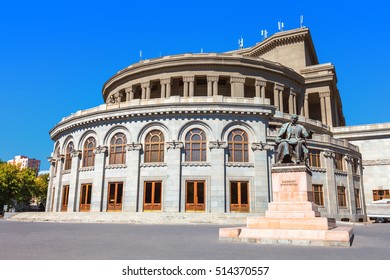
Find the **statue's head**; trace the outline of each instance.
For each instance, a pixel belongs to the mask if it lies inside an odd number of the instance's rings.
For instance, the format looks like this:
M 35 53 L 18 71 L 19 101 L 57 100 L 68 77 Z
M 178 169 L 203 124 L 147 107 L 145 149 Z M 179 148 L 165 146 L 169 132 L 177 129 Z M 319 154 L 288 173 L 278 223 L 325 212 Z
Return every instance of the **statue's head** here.
M 291 119 L 292 123 L 296 123 L 298 120 L 298 116 L 295 114 L 291 114 Z

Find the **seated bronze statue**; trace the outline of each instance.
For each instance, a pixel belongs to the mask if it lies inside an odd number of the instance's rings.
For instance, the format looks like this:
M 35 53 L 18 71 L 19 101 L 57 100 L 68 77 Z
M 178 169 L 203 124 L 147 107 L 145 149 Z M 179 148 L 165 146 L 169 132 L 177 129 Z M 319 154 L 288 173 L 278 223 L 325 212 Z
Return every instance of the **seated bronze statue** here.
M 294 163 L 299 164 L 303 162 L 307 164 L 308 156 L 308 149 L 306 143 L 306 139 L 310 139 L 313 132 L 311 131 L 307 132 L 304 126 L 297 123 L 299 117 L 295 114 L 291 114 L 291 122 L 283 124 L 278 133 L 275 140 L 276 144 L 278 145 L 276 153 L 276 164 L 285 163 Z

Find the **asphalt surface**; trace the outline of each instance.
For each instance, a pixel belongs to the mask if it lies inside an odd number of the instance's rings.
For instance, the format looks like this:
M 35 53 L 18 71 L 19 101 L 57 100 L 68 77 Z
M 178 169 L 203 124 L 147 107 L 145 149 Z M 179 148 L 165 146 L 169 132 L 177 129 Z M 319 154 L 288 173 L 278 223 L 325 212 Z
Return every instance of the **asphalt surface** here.
M 390 260 L 390 223 L 377 224 L 341 225 L 353 227 L 355 236 L 351 248 L 279 245 L 268 245 L 244 243 L 223 242 L 218 240 L 218 231 L 221 225 L 151 225 L 129 224 L 101 224 L 13 222 L 0 219 L 0 260 L 162 260 L 295 260 Z

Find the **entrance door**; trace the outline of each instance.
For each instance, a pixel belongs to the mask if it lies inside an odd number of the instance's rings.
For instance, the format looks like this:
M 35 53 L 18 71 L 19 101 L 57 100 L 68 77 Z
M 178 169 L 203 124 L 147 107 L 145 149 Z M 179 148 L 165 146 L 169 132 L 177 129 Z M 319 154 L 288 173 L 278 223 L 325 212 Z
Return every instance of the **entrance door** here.
M 150 182 L 145 182 L 144 187 L 144 211 L 161 211 L 161 207 L 162 187 L 162 182 L 160 181 L 152 181 Z
M 230 210 L 232 212 L 249 212 L 249 198 L 248 194 L 249 190 L 248 186 L 248 182 L 242 181 L 236 181 L 230 183 L 230 193 L 231 197 Z
M 92 190 L 92 184 L 82 184 L 81 187 L 80 206 L 80 212 L 85 212 L 90 211 L 91 198 Z
M 63 185 L 62 198 L 61 211 L 64 212 L 68 211 L 67 210 L 68 204 L 69 188 L 69 185 L 65 185 L 64 187 Z
M 122 205 L 123 187 L 123 183 L 121 182 L 118 182 L 114 183 L 109 183 L 108 192 L 108 200 L 107 211 L 122 211 Z
M 186 211 L 189 212 L 201 212 L 205 211 L 205 181 L 187 181 L 186 184 Z

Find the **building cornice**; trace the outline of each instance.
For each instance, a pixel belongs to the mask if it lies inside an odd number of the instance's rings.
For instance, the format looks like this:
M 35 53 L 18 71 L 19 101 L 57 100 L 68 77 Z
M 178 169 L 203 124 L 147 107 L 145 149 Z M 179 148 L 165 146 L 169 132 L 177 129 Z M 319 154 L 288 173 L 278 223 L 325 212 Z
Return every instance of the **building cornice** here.
M 108 122 L 114 122 L 142 118 L 161 116 L 181 116 L 186 119 L 189 116 L 202 117 L 206 116 L 208 117 L 212 116 L 219 117 L 224 115 L 229 116 L 235 116 L 269 118 L 275 113 L 275 107 L 268 104 L 250 103 L 244 102 L 248 100 L 242 100 L 242 104 L 237 98 L 227 98 L 222 96 L 199 98 L 183 98 L 175 96 L 170 99 L 165 99 L 158 102 L 151 100 L 146 101 L 134 100 L 128 104 L 124 103 L 121 107 L 109 106 L 104 104 L 98 107 L 83 111 L 77 113 L 65 118 L 60 122 L 49 132 L 52 139 L 58 138 L 61 134 L 72 129 L 95 126 L 104 124 Z

